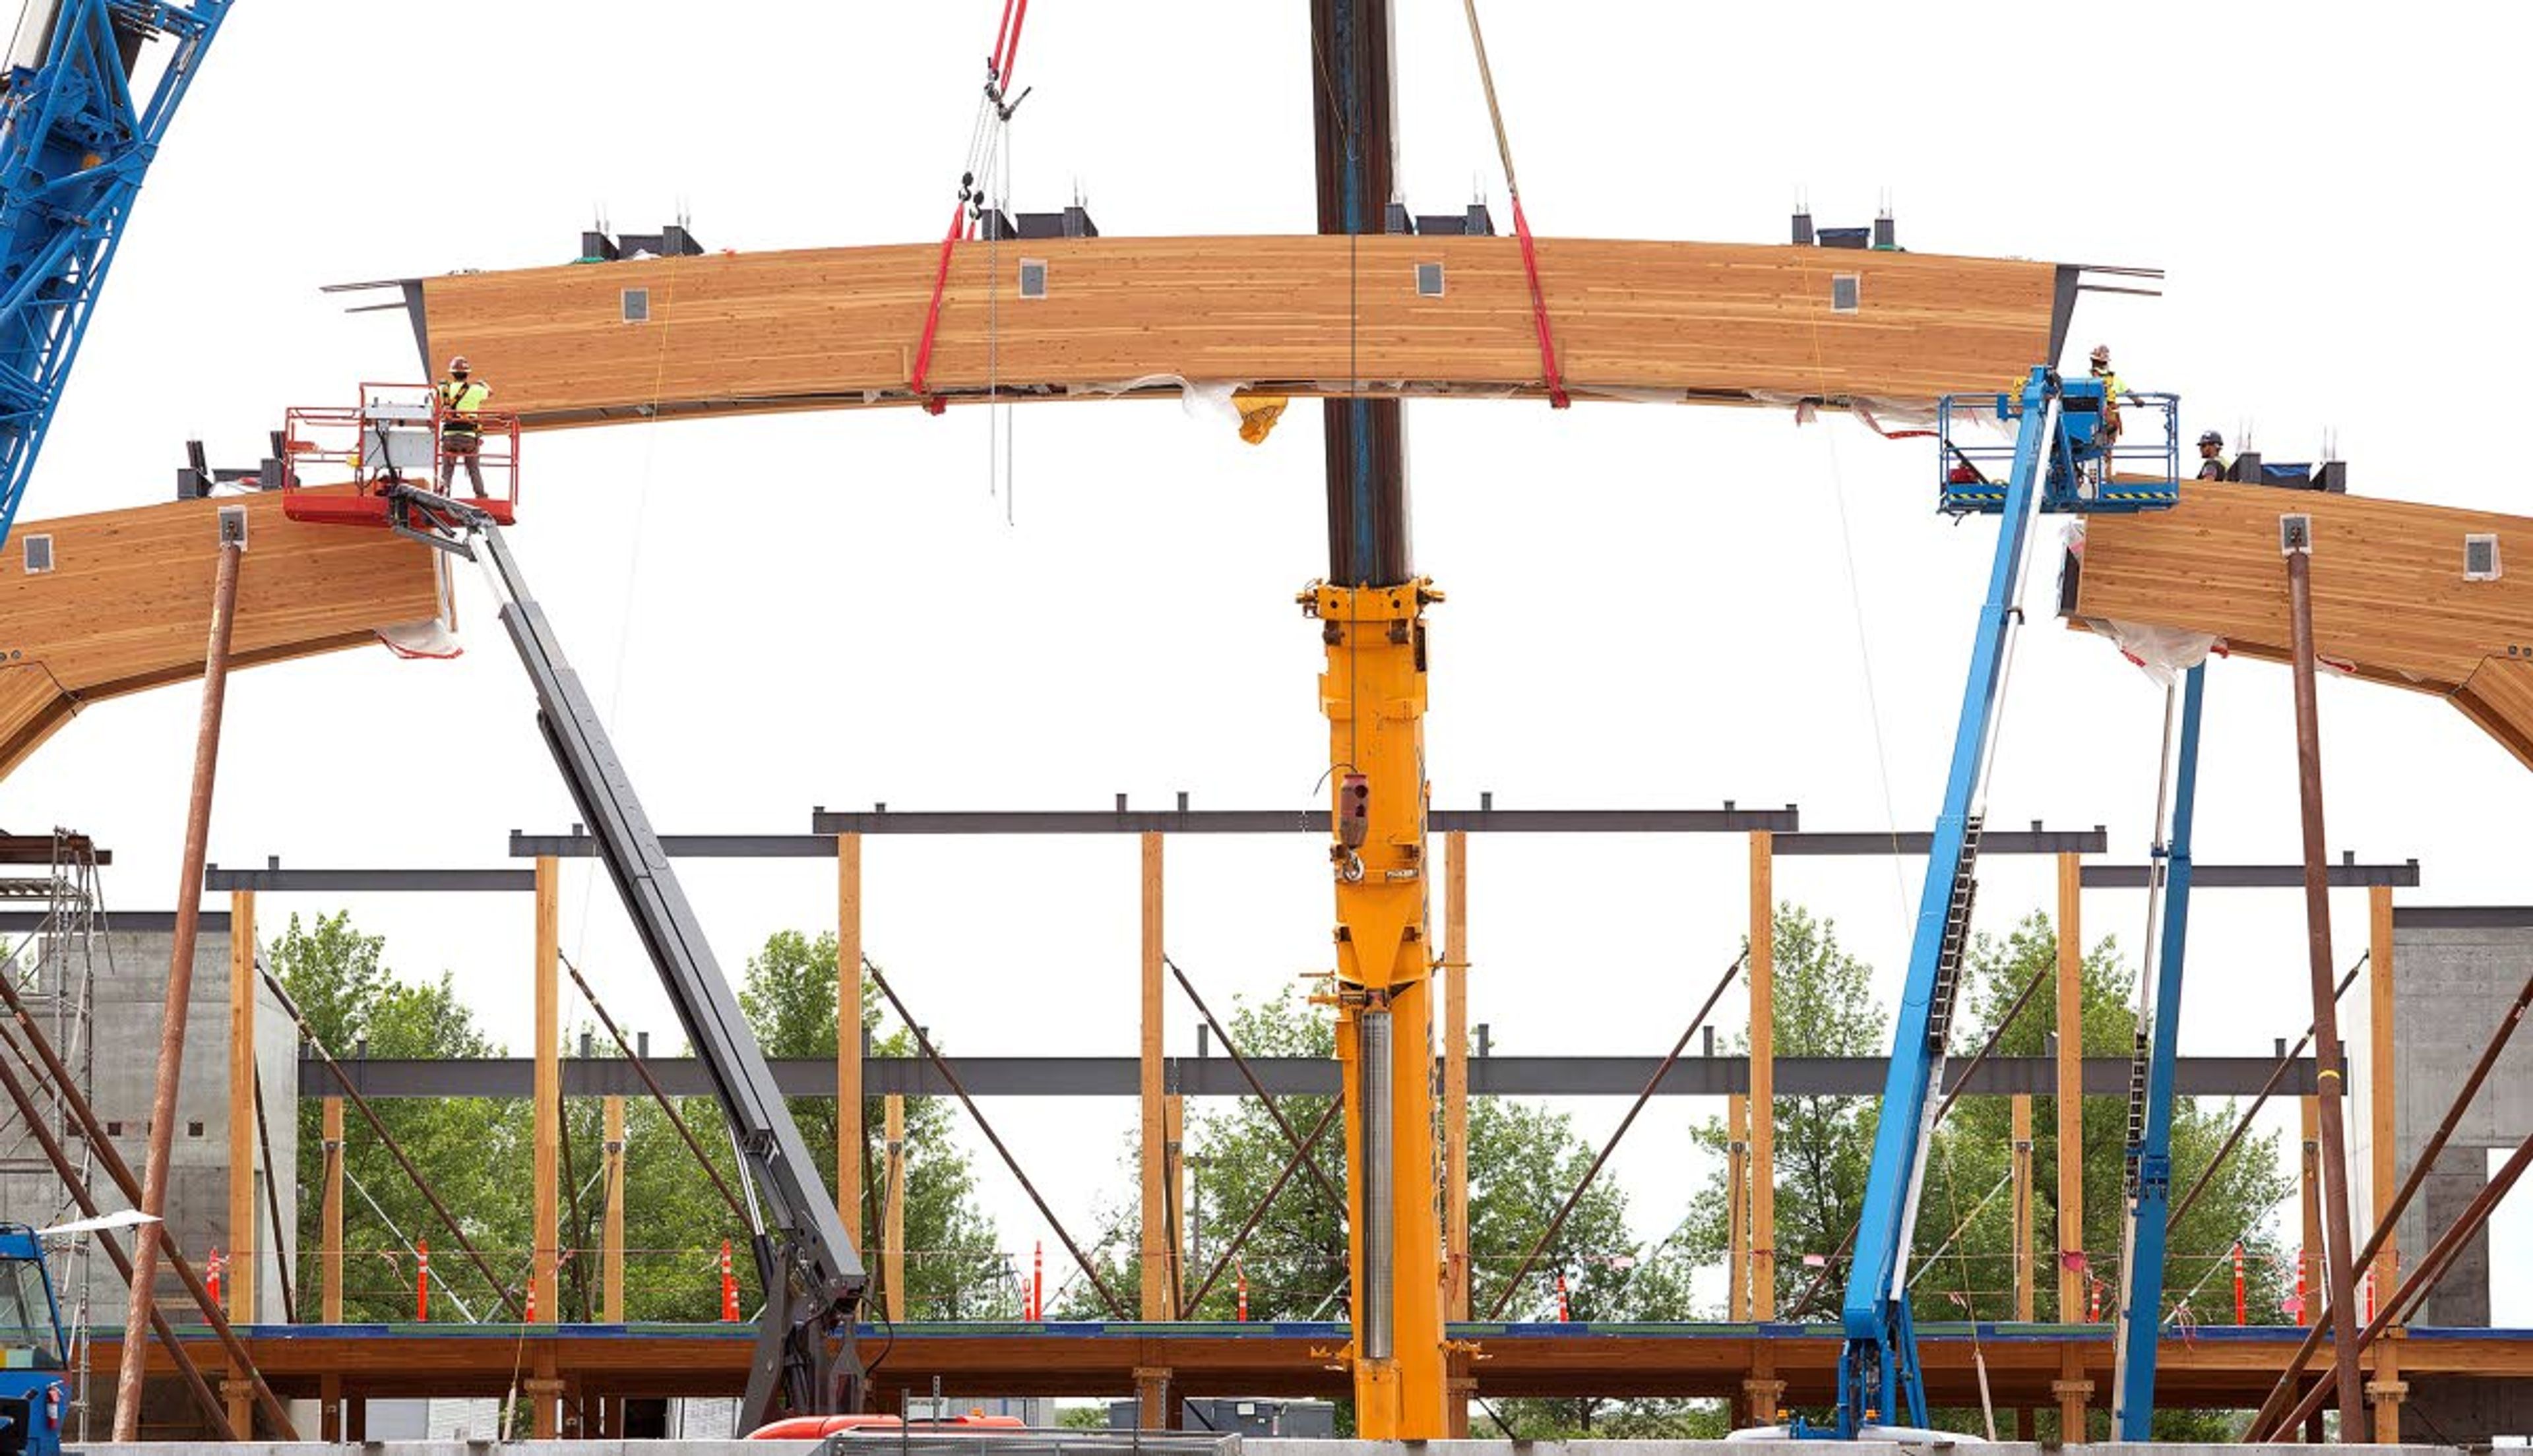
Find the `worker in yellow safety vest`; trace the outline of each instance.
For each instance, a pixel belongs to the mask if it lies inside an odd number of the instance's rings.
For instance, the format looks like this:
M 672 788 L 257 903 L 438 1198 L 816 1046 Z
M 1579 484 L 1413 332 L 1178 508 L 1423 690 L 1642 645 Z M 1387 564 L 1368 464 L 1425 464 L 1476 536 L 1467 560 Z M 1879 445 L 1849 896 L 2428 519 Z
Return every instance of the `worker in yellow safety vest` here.
M 449 361 L 447 378 L 439 383 L 441 461 L 439 471 L 439 490 L 446 495 L 458 465 L 463 462 L 475 498 L 485 498 L 488 494 L 480 466 L 481 435 L 480 413 L 489 402 L 490 386 L 472 378 L 468 359 L 460 354 Z
M 2112 367 L 2108 345 L 2098 345 L 2091 352 L 2090 375 L 2102 383 L 2103 393 L 2099 434 L 2104 450 L 2101 466 L 2103 480 L 2107 480 L 2110 469 L 2110 452 L 2116 447 L 2122 429 L 2119 407 L 2119 399 L 2127 390 Z
M 2198 441 L 2201 462 L 2196 478 L 2200 480 L 2222 481 L 2227 478 L 2227 466 L 2221 457 L 2222 439 L 2220 433 L 2210 430 L 2203 433 Z

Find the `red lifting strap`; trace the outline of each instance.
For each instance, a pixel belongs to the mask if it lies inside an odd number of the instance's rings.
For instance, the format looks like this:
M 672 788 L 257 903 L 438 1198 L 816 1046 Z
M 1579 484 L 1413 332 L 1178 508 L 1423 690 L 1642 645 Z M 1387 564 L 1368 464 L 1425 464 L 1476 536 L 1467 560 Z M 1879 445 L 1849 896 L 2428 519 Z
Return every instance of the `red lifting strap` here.
M 948 273 L 956 244 L 967 229 L 965 199 L 955 208 L 940 250 L 933 286 L 912 375 L 911 387 L 927 413 L 938 416 L 944 412 L 945 401 L 927 389 L 929 364 L 937 337 Z M 1007 94 L 1030 0 L 1005 0 L 1001 22 L 988 62 L 990 101 L 999 107 L 1002 96 Z
M 954 248 L 963 231 L 965 204 L 955 204 L 949 228 L 941 245 L 932 292 L 914 362 L 911 382 L 912 391 L 920 398 L 927 414 L 940 415 L 944 409 L 944 400 L 927 392 L 928 369 L 937 334 L 947 276 Z
M 1539 277 L 1535 245 L 1517 193 L 1511 198 L 1513 221 L 1527 280 L 1541 355 L 1545 382 L 1553 408 L 1561 409 L 1568 407 L 1571 401 L 1562 383 L 1552 329 Z

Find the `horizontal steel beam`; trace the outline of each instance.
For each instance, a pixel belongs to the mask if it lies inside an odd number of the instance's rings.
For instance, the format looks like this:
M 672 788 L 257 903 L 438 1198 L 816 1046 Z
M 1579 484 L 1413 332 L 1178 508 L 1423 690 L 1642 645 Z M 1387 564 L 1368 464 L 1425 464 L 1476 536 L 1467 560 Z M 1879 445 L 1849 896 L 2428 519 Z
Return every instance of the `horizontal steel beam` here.
M 165 934 L 173 932 L 175 912 L 163 911 L 116 911 L 109 915 L 99 912 L 91 923 L 91 928 L 98 933 L 133 934 Z M 0 910 L 0 933 L 23 934 L 46 930 L 52 917 L 44 910 Z M 198 926 L 202 933 L 223 935 L 228 934 L 230 919 L 227 910 L 206 910 L 200 911 Z
M 82 834 L 48 835 L 18 835 L 0 834 L 0 865 L 50 866 L 59 860 L 78 861 L 85 857 L 100 868 L 113 864 L 113 851 L 96 847 L 90 838 Z
M 2533 928 L 2533 905 L 2421 906 L 2395 906 L 2393 915 L 2394 929 L 2501 929 Z
M 2305 882 L 2302 864 L 2247 865 L 2193 864 L 2192 890 L 2276 888 L 2301 888 Z M 2419 862 L 2415 857 L 2401 864 L 2359 864 L 2352 855 L 2327 867 L 2328 885 L 2335 888 L 2415 887 L 2421 883 Z M 2081 868 L 2082 887 L 2089 889 L 2147 889 L 2149 865 L 2091 865 Z
M 1469 1060 L 1470 1090 L 1477 1094 L 1532 1096 L 1631 1096 L 1640 1092 L 1660 1062 L 1655 1056 L 1521 1057 L 1498 1055 Z M 1139 1063 L 1132 1057 L 976 1057 L 951 1058 L 963 1084 L 978 1096 L 1132 1096 L 1139 1090 Z M 353 1059 L 341 1063 L 365 1096 L 380 1098 L 459 1097 L 524 1098 L 531 1092 L 531 1059 L 432 1060 Z M 1774 1067 L 1780 1096 L 1872 1096 L 1882 1091 L 1888 1063 L 1881 1058 L 1778 1058 Z M 2241 1096 L 2259 1093 L 2276 1061 L 2271 1057 L 2200 1057 L 2180 1059 L 2176 1089 L 2193 1096 Z M 1747 1092 L 1748 1063 L 1741 1057 L 1687 1057 L 1675 1063 L 1656 1091 L 1663 1096 L 1711 1096 Z M 1270 1094 L 1330 1095 L 1340 1086 L 1337 1063 L 1327 1058 L 1252 1058 L 1249 1063 Z M 1164 1084 L 1174 1094 L 1203 1097 L 1250 1095 L 1250 1088 L 1228 1057 L 1165 1058 Z M 1991 1058 L 1979 1068 L 1969 1088 L 1975 1094 L 2054 1093 L 2054 1059 Z M 914 1058 L 871 1057 L 863 1063 L 866 1094 L 949 1095 L 949 1086 L 926 1061 Z M 563 1059 L 563 1087 L 567 1095 L 646 1095 L 629 1063 L 621 1058 Z M 832 1097 L 836 1063 L 823 1057 L 774 1061 L 775 1075 L 787 1096 Z M 706 1095 L 711 1091 L 698 1063 L 682 1058 L 654 1058 L 646 1063 L 666 1091 L 678 1095 Z M 2087 1094 L 2125 1095 L 2131 1064 L 2123 1057 L 2091 1057 L 2083 1064 Z M 335 1085 L 319 1062 L 304 1059 L 299 1082 L 302 1096 L 332 1095 Z M 2314 1064 L 2301 1059 L 2279 1088 L 2293 1095 L 2314 1090 Z M 1948 1086 L 1960 1081 L 1957 1062 Z
M 1773 848 L 1777 855 L 1807 856 L 1869 856 L 1895 854 L 1925 855 L 1931 844 L 1932 835 L 1926 831 L 1847 833 L 1837 832 L 1784 834 L 1774 838 Z M 2048 830 L 2035 820 L 2028 831 L 1989 829 L 1983 832 L 1979 846 L 1981 854 L 2099 853 L 2107 850 L 2107 832 L 2101 825 L 2086 831 Z
M 530 893 L 533 873 L 524 869 L 426 868 L 309 869 L 274 866 L 249 870 L 209 867 L 205 876 L 205 890 L 320 893 Z M 836 841 L 829 835 L 664 836 L 666 849 L 677 857 L 725 858 L 834 857 Z M 1794 833 L 1773 839 L 1779 854 L 1855 855 L 1924 851 L 1928 835 L 1820 834 Z M 2200 890 L 2296 888 L 2302 884 L 2300 865 L 2195 865 L 2194 886 Z M 2041 854 L 2099 850 L 2102 831 L 1997 832 L 1982 844 L 1982 852 Z M 2328 868 L 2329 884 L 2343 888 L 2375 886 L 2415 887 L 2421 883 L 2418 860 L 2397 864 L 2361 864 L 2346 860 Z M 589 857 L 595 849 L 585 835 L 535 835 L 513 832 L 510 842 L 513 856 Z M 2098 864 L 2082 867 L 2082 884 L 2089 889 L 2142 889 L 2150 871 L 2146 864 Z M 1325 815 L 1320 816 L 1318 830 L 1325 833 Z M 1644 833 L 1679 832 L 1652 828 Z
M 234 869 L 211 865 L 205 872 L 205 890 L 323 893 L 381 892 L 491 893 L 531 893 L 534 887 L 533 870 L 485 868 L 349 868 L 327 869 L 284 868 L 275 861 L 261 869 Z

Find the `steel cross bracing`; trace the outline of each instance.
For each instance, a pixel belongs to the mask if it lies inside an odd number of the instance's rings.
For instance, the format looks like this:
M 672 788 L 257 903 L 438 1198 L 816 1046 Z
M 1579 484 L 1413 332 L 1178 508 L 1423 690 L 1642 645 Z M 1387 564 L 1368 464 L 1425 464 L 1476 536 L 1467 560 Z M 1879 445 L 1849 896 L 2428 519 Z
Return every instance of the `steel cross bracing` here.
M 171 119 L 230 6 L 230 0 L 194 0 L 188 5 L 138 0 L 32 0 L 22 14 L 0 114 L 0 540 L 6 540 L 133 205 Z M 147 40 L 164 36 L 171 48 L 145 103 L 130 86 Z

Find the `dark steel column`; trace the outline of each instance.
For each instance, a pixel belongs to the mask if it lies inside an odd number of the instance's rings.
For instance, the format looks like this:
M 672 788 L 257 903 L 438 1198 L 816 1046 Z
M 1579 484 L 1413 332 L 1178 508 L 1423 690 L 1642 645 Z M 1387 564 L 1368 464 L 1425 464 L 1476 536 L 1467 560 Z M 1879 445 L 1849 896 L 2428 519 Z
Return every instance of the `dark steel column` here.
M 2311 538 L 2309 517 L 2282 517 L 2281 544 L 2285 555 L 2292 632 L 2291 659 L 2305 867 L 2305 893 L 2317 1060 L 2327 1286 L 2342 1440 L 2366 1431 L 2358 1357 L 2344 1119 L 2346 1079 L 2336 1019 L 2316 689 L 2316 656 L 2310 589 Z
M 1389 0 L 1312 0 L 1312 54 L 1318 230 L 1328 235 L 1380 235 L 1393 191 L 1394 136 L 1392 120 L 1391 14 Z M 1329 555 L 1327 581 L 1341 586 L 1393 585 L 1412 578 L 1412 559 L 1399 404 L 1396 400 L 1331 397 L 1324 400 Z

